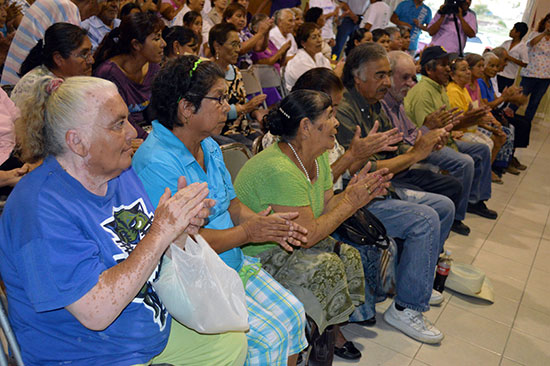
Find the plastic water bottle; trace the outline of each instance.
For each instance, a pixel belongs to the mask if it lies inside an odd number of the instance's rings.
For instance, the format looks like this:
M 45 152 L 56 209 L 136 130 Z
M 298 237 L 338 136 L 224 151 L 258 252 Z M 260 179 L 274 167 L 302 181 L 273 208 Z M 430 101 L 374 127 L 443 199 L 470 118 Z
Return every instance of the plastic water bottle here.
M 436 275 L 433 288 L 437 291 L 441 293 L 444 291 L 445 286 L 445 282 L 449 274 L 452 260 L 451 255 L 451 250 L 446 250 L 444 255 L 440 258 L 438 262 L 436 271 Z

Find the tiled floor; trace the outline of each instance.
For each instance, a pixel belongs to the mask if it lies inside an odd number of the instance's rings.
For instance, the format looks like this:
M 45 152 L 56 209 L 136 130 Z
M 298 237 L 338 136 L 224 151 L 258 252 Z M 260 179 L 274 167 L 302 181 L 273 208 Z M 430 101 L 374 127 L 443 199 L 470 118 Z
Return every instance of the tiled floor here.
M 472 233 L 466 237 L 452 233 L 445 246 L 452 250 L 455 261 L 473 264 L 487 273 L 495 289 L 495 303 L 491 305 L 483 301 L 445 291 L 445 302 L 439 307 L 433 307 L 426 316 L 444 332 L 445 338 L 439 346 L 427 345 L 414 341 L 385 323 L 382 316 L 390 301 L 378 304 L 377 324 L 373 329 L 350 324 L 344 327 L 344 333 L 349 339 L 354 341 L 364 355 L 359 362 L 350 362 L 335 357 L 334 365 L 360 365 L 461 366 L 478 365 L 525 366 L 550 365 L 550 121 L 538 121 L 533 125 L 530 148 L 518 150 L 517 155 L 521 162 L 529 166 L 519 177 L 507 174 L 503 177 L 505 185 L 493 185 L 493 197 L 487 205 L 499 213 L 499 219 L 492 221 L 468 214 L 465 223 L 471 227 Z

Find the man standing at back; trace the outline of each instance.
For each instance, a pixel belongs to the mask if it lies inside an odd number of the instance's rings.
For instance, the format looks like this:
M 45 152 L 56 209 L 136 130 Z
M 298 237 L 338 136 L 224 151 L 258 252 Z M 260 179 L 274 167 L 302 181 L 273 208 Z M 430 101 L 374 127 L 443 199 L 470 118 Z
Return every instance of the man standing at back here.
M 8 53 L 2 75 L 1 84 L 4 85 L 8 84 L 15 85 L 19 79 L 19 70 L 21 65 L 30 51 L 44 35 L 46 29 L 55 23 L 62 22 L 70 23 L 79 26 L 81 25 L 81 21 L 93 15 L 97 12 L 97 0 L 37 0 L 27 11 L 23 18 L 12 42 Z
M 418 40 L 422 30 L 427 31 L 427 24 L 429 24 L 432 19 L 432 13 L 429 7 L 423 4 L 423 0 L 405 0 L 398 5 L 391 17 L 391 20 L 394 24 L 409 28 L 410 30 L 410 39 L 409 50 L 412 55 L 416 52 L 418 45 Z
M 428 26 L 428 31 L 432 38 L 432 45 L 442 46 L 448 53 L 457 53 L 462 54 L 468 37 L 475 37 L 477 30 L 477 21 L 475 13 L 469 9 L 471 4 L 471 0 L 460 0 L 455 7 L 442 6 Z

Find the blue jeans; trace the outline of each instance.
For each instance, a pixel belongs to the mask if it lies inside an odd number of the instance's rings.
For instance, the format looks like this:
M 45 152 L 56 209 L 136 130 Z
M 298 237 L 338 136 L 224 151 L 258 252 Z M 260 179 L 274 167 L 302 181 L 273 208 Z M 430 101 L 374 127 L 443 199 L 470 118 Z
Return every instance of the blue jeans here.
M 338 56 L 339 58 L 348 38 L 359 26 L 353 22 L 350 17 L 344 17 L 340 25 L 338 26 L 337 31 L 335 45 L 332 49 L 332 54 Z
M 491 199 L 491 152 L 488 146 L 484 144 L 464 142 L 464 141 L 455 140 L 456 143 L 460 152 L 469 155 L 474 161 L 475 170 L 474 171 L 474 176 L 470 192 L 469 201 L 471 203 L 476 203 L 480 201 L 485 201 Z
M 462 193 L 457 204 L 455 201 L 455 219 L 460 221 L 464 220 L 470 195 L 472 184 L 474 178 L 475 168 L 474 160 L 469 155 L 458 152 L 448 147 L 444 147 L 443 149 L 433 152 L 423 161 L 437 166 L 445 170 L 449 171 L 450 174 L 459 180 L 462 185 Z
M 454 219 L 454 205 L 450 199 L 441 195 L 398 188 L 396 192 L 401 199 L 393 199 L 377 200 L 370 203 L 368 208 L 385 226 L 389 236 L 404 239 L 403 249 L 397 270 L 395 303 L 414 310 L 423 312 L 429 310 L 429 301 L 433 286 L 435 266 Z

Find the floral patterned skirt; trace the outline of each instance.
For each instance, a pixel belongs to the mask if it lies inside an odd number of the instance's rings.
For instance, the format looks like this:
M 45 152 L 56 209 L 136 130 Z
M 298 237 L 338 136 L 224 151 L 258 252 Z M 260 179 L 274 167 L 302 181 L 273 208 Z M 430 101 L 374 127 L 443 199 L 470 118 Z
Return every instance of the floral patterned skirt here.
M 330 236 L 310 248 L 300 248 L 291 253 L 287 252 L 280 247 L 276 247 L 259 254 L 263 269 L 269 273 L 282 285 L 293 293 L 304 305 L 307 315 L 313 319 L 322 333 L 327 326 L 341 323 L 347 321 L 355 306 L 365 302 L 365 280 L 360 253 L 354 248 L 348 245 L 337 241 Z

